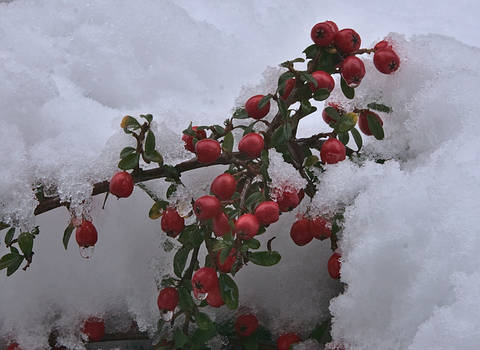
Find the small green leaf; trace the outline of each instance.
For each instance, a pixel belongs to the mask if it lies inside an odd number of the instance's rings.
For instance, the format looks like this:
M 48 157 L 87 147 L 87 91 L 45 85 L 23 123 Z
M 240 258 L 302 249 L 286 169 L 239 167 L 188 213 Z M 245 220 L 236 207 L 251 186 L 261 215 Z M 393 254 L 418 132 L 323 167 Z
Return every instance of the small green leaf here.
M 362 137 L 356 128 L 354 128 L 350 130 L 350 131 L 353 137 L 358 149 L 357 152 L 361 149 L 363 144 Z
M 174 265 L 174 272 L 178 277 L 182 277 L 182 274 L 186 264 L 190 250 L 190 249 L 184 246 L 177 251 L 177 252 L 174 257 L 173 263 Z
M 0 258 L 0 270 L 1 270 L 8 267 L 12 262 L 16 260 L 17 256 L 17 255 L 10 253 L 8 253 Z
M 338 134 L 338 138 L 342 144 L 347 145 L 349 141 L 349 136 L 348 132 L 341 132 Z
M 252 249 L 256 249 L 260 248 L 260 243 L 257 239 L 253 238 L 252 238 L 249 240 L 245 241 L 245 243 L 248 247 L 248 248 Z
M 163 158 L 159 152 L 155 150 L 154 150 L 150 153 L 145 152 L 145 158 L 150 161 L 157 163 L 160 165 L 164 164 L 163 163 Z
M 316 107 L 311 105 L 310 101 L 306 100 L 302 100 L 301 103 L 301 107 L 302 111 L 305 116 L 310 114 L 316 111 L 317 109 Z
M 162 211 L 165 210 L 168 204 L 168 202 L 161 200 L 159 200 L 154 203 L 149 211 L 149 218 L 153 220 L 157 219 L 162 216 Z
M 367 113 L 367 117 L 368 127 L 376 139 L 381 140 L 384 138 L 384 131 L 382 126 L 379 121 L 373 114 Z
M 135 153 L 134 154 L 130 154 L 121 160 L 118 164 L 118 168 L 125 170 L 133 169 L 137 167 L 139 163 L 139 154 Z
M 229 309 L 236 309 L 238 306 L 239 300 L 239 293 L 238 288 L 235 282 L 231 277 L 224 273 L 220 273 L 219 279 L 220 289 L 222 299 L 225 303 Z
M 266 95 L 259 101 L 259 102 L 257 106 L 258 109 L 261 109 L 266 106 L 270 99 L 271 99 L 272 95 L 270 94 Z
M 243 108 L 239 108 L 234 112 L 233 117 L 233 118 L 238 119 L 244 119 L 249 118 L 249 117 L 245 109 Z
M 33 241 L 34 237 L 31 233 L 27 232 L 26 232 L 19 234 L 18 240 L 18 244 L 22 252 L 26 257 L 30 257 L 32 253 L 33 247 Z
M 341 88 L 344 95 L 349 99 L 353 99 L 355 95 L 355 92 L 353 88 L 349 87 L 343 78 L 341 78 Z
M 290 139 L 292 135 L 292 131 L 293 131 L 291 126 L 288 122 L 283 125 L 283 136 L 285 141 Z
M 198 312 L 195 316 L 195 320 L 197 324 L 200 329 L 206 330 L 214 328 L 214 325 L 212 321 L 208 315 L 204 313 L 200 312 Z
M 256 204 L 262 200 L 264 199 L 264 198 L 262 193 L 258 191 L 259 192 L 255 192 L 248 196 L 248 197 L 245 201 L 245 206 L 248 208 L 252 208 Z
M 308 167 L 312 166 L 319 161 L 319 158 L 317 156 L 313 155 L 312 155 L 305 158 L 304 163 L 304 167 Z
M 325 111 L 328 116 L 337 121 L 341 118 L 341 117 L 337 110 L 333 107 L 328 106 L 328 107 L 325 108 Z
M 136 151 L 137 150 L 133 147 L 125 147 L 120 153 L 120 158 L 122 159 L 131 154 L 135 153 Z
M 220 135 L 223 135 L 225 133 L 225 129 L 222 126 L 218 125 L 214 125 L 213 127 L 216 133 Z
M 309 46 L 302 52 L 306 54 L 307 59 L 311 59 L 315 58 L 315 57 L 318 53 L 320 49 L 320 47 L 315 44 L 313 44 Z
M 154 134 L 150 129 L 147 133 L 145 141 L 145 152 L 148 154 L 152 154 L 155 149 L 155 138 Z
M 191 310 L 193 309 L 195 305 L 189 290 L 183 286 L 178 287 L 179 297 L 179 305 L 181 309 L 186 310 Z
M 188 336 L 183 333 L 178 327 L 174 332 L 174 337 L 175 347 L 178 348 L 183 348 L 188 342 Z
M 128 134 L 134 132 L 132 131 L 137 130 L 141 128 L 141 126 L 135 118 L 130 116 L 125 116 L 122 120 L 121 125 L 123 128 L 124 132 Z
M 232 132 L 228 132 L 224 137 L 222 145 L 223 149 L 228 152 L 232 152 L 234 142 L 234 138 Z
M 253 263 L 257 265 L 264 266 L 272 266 L 276 264 L 281 260 L 281 256 L 278 252 L 274 251 L 264 251 L 262 252 L 250 252 L 248 255 L 249 260 Z
M 13 238 L 14 238 L 15 228 L 11 227 L 7 232 L 5 236 L 5 244 L 8 245 L 12 242 Z
M 287 119 L 289 115 L 288 109 L 286 104 L 284 100 L 282 99 L 278 99 L 277 102 L 278 108 L 280 113 L 283 118 L 283 119 Z
M 387 113 L 391 113 L 392 112 L 392 108 L 383 104 L 371 103 L 366 106 L 370 108 L 375 110 Z
M 179 186 L 175 183 L 173 184 L 171 184 L 168 188 L 166 193 L 166 197 L 169 198 L 175 193 L 178 187 Z
M 144 115 L 140 115 L 140 117 L 145 119 L 149 122 L 147 123 L 151 123 L 153 119 L 153 115 L 151 114 L 148 114 Z
M 24 259 L 24 256 L 20 255 L 16 255 L 15 257 L 15 261 L 14 259 L 7 268 L 7 276 L 9 276 L 13 274 L 20 266 Z
M 341 116 L 340 120 L 337 121 L 334 126 L 334 130 L 335 130 L 339 133 L 347 132 L 353 128 L 355 127 L 358 117 L 355 113 L 346 113 Z
M 72 233 L 74 229 L 74 225 L 71 223 L 69 223 L 69 224 L 64 231 L 63 239 L 63 243 L 65 250 L 67 250 L 69 241 Z
M 330 91 L 326 89 L 319 89 L 314 92 L 313 97 L 316 101 L 323 101 L 327 99 L 330 95 Z

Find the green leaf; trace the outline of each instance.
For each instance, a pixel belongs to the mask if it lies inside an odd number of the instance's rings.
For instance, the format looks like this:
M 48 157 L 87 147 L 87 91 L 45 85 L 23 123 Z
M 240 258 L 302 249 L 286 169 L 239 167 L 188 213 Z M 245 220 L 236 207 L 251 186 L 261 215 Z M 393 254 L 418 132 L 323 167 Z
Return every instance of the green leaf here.
M 7 268 L 7 276 L 9 276 L 13 274 L 20 266 L 24 259 L 24 256 L 20 255 L 16 255 L 15 257 L 15 261 L 14 259 Z
M 18 240 L 18 244 L 21 250 L 26 257 L 30 257 L 32 253 L 33 247 L 33 241 L 34 237 L 31 233 L 27 232 L 26 232 L 19 234 Z
M 154 134 L 150 129 L 147 133 L 145 141 L 145 152 L 148 154 L 152 154 L 155 149 L 155 138 Z
M 245 109 L 243 108 L 239 108 L 234 112 L 233 117 L 233 118 L 238 119 L 244 119 L 249 118 L 249 117 Z
M 283 119 L 287 119 L 289 115 L 288 109 L 286 104 L 284 100 L 282 99 L 278 99 L 277 102 L 278 108 L 280 113 L 283 118 Z
M 337 121 L 341 118 L 341 117 L 337 110 L 333 107 L 328 106 L 328 107 L 325 108 L 325 111 L 328 116 Z
M 219 258 L 221 264 L 223 264 L 226 260 L 228 257 L 233 247 L 232 246 L 227 244 L 226 247 L 221 250 Z
M 149 211 L 149 218 L 153 220 L 157 219 L 162 216 L 162 211 L 165 210 L 168 204 L 168 202 L 161 200 L 159 201 L 157 201 L 154 203 Z
M 356 128 L 354 128 L 350 130 L 350 131 L 353 137 L 358 149 L 357 152 L 362 148 L 363 142 L 361 134 L 360 134 Z
M 225 129 L 222 126 L 218 125 L 213 125 L 213 127 L 216 133 L 220 135 L 223 135 L 225 133 Z
M 323 101 L 327 99 L 330 95 L 330 92 L 326 89 L 319 89 L 314 92 L 313 97 L 316 101 Z
M 252 122 L 252 123 L 248 125 L 248 126 L 244 128 L 243 136 L 244 136 L 249 133 L 253 132 L 253 129 L 256 123 L 257 122 Z
M 166 197 L 168 198 L 172 197 L 170 196 L 175 193 L 177 189 L 178 185 L 175 183 L 173 184 L 171 184 L 168 188 L 166 193 Z
M 195 316 L 195 320 L 199 328 L 203 330 L 208 330 L 214 328 L 214 324 L 208 315 L 204 313 L 200 312 L 198 312 Z
M 125 170 L 133 169 L 137 167 L 139 163 L 139 154 L 135 153 L 133 154 L 129 154 L 118 163 L 118 168 Z
M 150 153 L 145 152 L 145 157 L 146 159 L 159 164 L 160 165 L 164 164 L 163 163 L 163 158 L 159 152 L 155 150 L 154 150 Z
M 345 145 L 349 142 L 349 136 L 348 132 L 341 132 L 338 134 L 338 138 L 341 143 Z
M 248 196 L 248 197 L 245 201 L 245 205 L 247 208 L 251 208 L 257 203 L 264 199 L 263 195 L 262 193 L 258 191 L 259 192 L 255 192 Z
M 224 273 L 220 273 L 219 279 L 220 289 L 222 299 L 225 303 L 229 309 L 236 309 L 238 306 L 239 300 L 239 293 L 237 285 L 231 277 Z
M 349 99 L 353 99 L 355 95 L 355 92 L 353 88 L 349 87 L 343 78 L 341 78 L 341 88 L 344 95 Z
M 1 270 L 8 267 L 12 262 L 16 260 L 17 256 L 17 255 L 10 253 L 8 253 L 0 258 L 0 270 Z
M 270 99 L 271 99 L 272 95 L 270 94 L 266 95 L 259 101 L 259 102 L 257 106 L 258 109 L 261 109 L 266 106 Z
M 367 118 L 368 126 L 370 130 L 376 139 L 381 140 L 384 138 L 384 131 L 382 126 L 378 120 L 375 116 L 369 113 L 367 113 Z
M 187 129 L 183 130 L 182 133 L 184 134 L 192 137 L 195 138 L 197 137 L 196 131 L 194 129 L 193 131 L 192 123 L 191 121 Z M 198 131 L 198 126 L 197 129 Z
M 355 127 L 358 117 L 355 113 L 346 113 L 341 116 L 340 120 L 337 121 L 334 126 L 334 130 L 335 130 L 340 133 L 346 132 L 350 130 Z
M 225 135 L 223 140 L 222 147 L 225 151 L 230 152 L 232 152 L 234 142 L 234 138 L 232 132 L 230 132 Z
M 291 126 L 288 122 L 283 125 L 283 134 L 284 140 L 289 140 L 291 138 L 292 134 L 293 131 Z
M 11 227 L 7 232 L 5 236 L 5 244 L 8 245 L 10 244 L 14 237 L 15 229 L 15 228 Z
M 121 124 L 123 128 L 124 132 L 128 134 L 134 132 L 132 131 L 137 130 L 141 128 L 141 126 L 135 118 L 130 116 L 125 116 L 122 120 Z
M 306 54 L 307 59 L 311 59 L 315 58 L 315 57 L 318 53 L 320 49 L 320 47 L 315 44 L 313 44 L 309 46 L 302 52 Z
M 181 309 L 186 310 L 191 310 L 193 309 L 195 305 L 190 293 L 190 292 L 185 286 L 181 286 L 178 288 L 179 296 L 179 305 Z
M 145 119 L 149 122 L 147 123 L 151 123 L 153 119 L 153 115 L 151 114 L 148 114 L 144 115 L 140 115 L 140 117 Z
M 203 233 L 199 227 L 194 224 L 187 226 L 182 232 L 178 238 L 179 242 L 192 248 L 198 246 L 203 242 L 204 238 Z
M 248 248 L 252 249 L 256 249 L 260 248 L 260 243 L 257 239 L 253 238 L 252 238 L 249 240 L 245 241 L 245 243 L 248 247 Z
M 276 264 L 281 260 L 281 256 L 278 252 L 274 251 L 264 251 L 262 252 L 250 252 L 248 255 L 249 260 L 253 263 L 257 265 L 264 266 L 272 266 Z
M 375 110 L 387 113 L 391 113 L 392 112 L 392 108 L 383 104 L 371 103 L 366 106 L 370 108 Z
M 318 82 L 314 79 L 312 75 L 304 72 L 300 73 L 300 75 L 302 81 L 308 82 L 313 84 L 316 89 L 318 85 Z
M 122 159 L 131 154 L 135 153 L 136 151 L 137 150 L 133 147 L 125 147 L 120 153 L 120 158 Z
M 177 251 L 177 252 L 174 257 L 173 263 L 174 265 L 174 272 L 178 277 L 182 277 L 182 274 L 186 264 L 190 250 L 190 249 L 184 246 Z
M 183 348 L 188 342 L 188 336 L 183 333 L 178 327 L 174 332 L 174 339 L 175 347 L 178 348 Z
M 311 105 L 310 101 L 306 100 L 302 100 L 301 103 L 301 107 L 302 111 L 305 116 L 310 114 L 316 111 L 317 109 L 316 107 Z
M 319 160 L 318 156 L 312 155 L 305 158 L 304 163 L 304 167 L 308 167 L 312 166 L 319 161 Z

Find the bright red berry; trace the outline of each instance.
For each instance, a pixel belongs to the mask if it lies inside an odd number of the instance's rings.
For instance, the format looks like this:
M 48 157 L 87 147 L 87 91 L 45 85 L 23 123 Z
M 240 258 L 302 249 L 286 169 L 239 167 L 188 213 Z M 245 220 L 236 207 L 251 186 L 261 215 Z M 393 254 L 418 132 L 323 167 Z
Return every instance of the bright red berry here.
M 14 342 L 12 343 L 10 343 L 6 349 L 7 350 L 22 350 L 18 344 L 19 343 Z
M 325 122 L 330 125 L 330 124 L 335 122 L 335 120 L 328 115 L 324 109 L 322 112 L 322 117 Z M 333 102 L 329 102 L 327 106 L 335 108 L 340 115 L 341 115 L 345 112 L 344 111 L 340 106 L 339 104 Z
M 195 146 L 195 152 L 197 156 L 198 162 L 207 164 L 215 162 L 220 156 L 221 152 L 221 148 L 219 143 L 217 140 L 209 139 L 202 139 L 197 142 Z
M 341 262 L 340 261 L 341 255 L 337 253 L 333 253 L 329 259 L 328 262 L 328 272 L 330 276 L 334 279 L 339 279 L 340 277 Z
M 360 84 L 362 80 L 365 75 L 365 68 L 364 64 L 362 60 L 355 56 L 348 56 L 342 63 L 340 67 L 342 78 L 344 79 L 348 86 L 352 87 L 356 87 Z
M 235 179 L 232 175 L 228 173 L 224 173 L 216 177 L 213 181 L 211 185 L 210 191 L 218 198 L 222 201 L 229 200 L 235 192 L 237 183 Z
M 335 34 L 334 43 L 337 49 L 344 54 L 348 54 L 358 50 L 361 44 L 361 39 L 358 33 L 351 29 L 342 29 Z
M 278 196 L 277 197 L 276 202 L 278 203 L 280 211 L 282 212 L 286 212 L 291 210 L 297 207 L 300 202 L 299 194 L 296 192 L 292 190 L 286 189 L 284 189 L 282 193 Z
M 290 235 L 295 244 L 302 246 L 307 244 L 313 239 L 313 235 L 310 220 L 306 219 L 302 219 L 295 222 L 292 226 L 290 231 Z
M 385 40 L 383 40 L 379 42 L 374 46 L 374 50 L 377 51 L 383 49 L 389 48 L 390 49 L 392 48 L 391 44 L 387 41 Z
M 248 135 L 243 136 L 239 143 L 238 148 L 240 152 L 246 154 L 250 158 L 258 158 L 261 154 L 261 153 L 264 148 L 264 142 L 263 138 L 260 134 L 252 132 L 247 134 Z
M 317 217 L 317 218 L 311 220 L 311 226 L 313 237 L 322 240 L 330 237 L 331 235 L 331 224 L 325 219 L 321 217 Z
M 185 226 L 185 222 L 184 218 L 179 215 L 177 210 L 173 208 L 167 208 L 162 216 L 161 221 L 161 227 L 163 231 L 167 233 L 167 235 L 171 237 L 175 237 L 181 232 L 182 232 Z
M 208 195 L 198 198 L 194 203 L 194 212 L 198 218 L 198 219 L 202 220 L 211 219 L 218 215 L 221 210 L 221 204 L 217 197 Z
M 76 240 L 79 246 L 82 247 L 86 247 L 93 246 L 96 244 L 98 237 L 97 231 L 95 227 L 91 222 L 87 220 L 83 220 L 81 225 L 76 229 Z
M 335 27 L 331 23 L 325 22 L 321 22 L 314 25 L 311 31 L 311 38 L 316 45 L 323 46 L 327 46 L 332 43 L 336 33 Z
M 124 172 L 117 172 L 111 179 L 109 185 L 109 189 L 110 193 L 111 193 L 119 198 L 125 198 L 130 196 L 133 191 L 134 186 L 133 177 L 128 172 L 122 171 Z
M 257 218 L 260 224 L 264 225 L 268 225 L 277 221 L 278 221 L 280 209 L 278 203 L 271 201 L 266 201 L 259 204 L 256 208 L 254 214 Z
M 185 134 L 182 136 L 182 140 L 186 143 L 185 144 L 184 148 L 191 152 L 195 152 L 195 147 L 193 143 L 193 137 L 189 135 Z M 191 128 L 195 131 L 196 137 L 199 140 L 206 138 L 206 134 L 205 130 L 198 130 L 197 126 L 194 126 Z
M 232 248 L 229 253 L 229 254 L 223 263 L 221 261 L 220 257 L 221 251 L 218 251 L 217 255 L 216 256 L 216 264 L 218 268 L 218 270 L 222 272 L 227 273 L 231 272 L 233 266 L 237 258 L 236 255 L 237 251 L 233 248 Z
M 217 273 L 215 269 L 210 267 L 203 267 L 198 270 L 193 274 L 192 281 L 192 285 L 195 295 L 200 294 L 210 293 L 218 284 L 218 280 Z
M 179 299 L 179 295 L 177 289 L 172 287 L 166 287 L 160 291 L 157 300 L 157 304 L 160 311 L 173 311 L 176 307 L 178 304 Z
M 224 235 L 232 231 L 227 215 L 225 213 L 221 212 L 221 213 L 214 217 L 213 220 L 213 231 L 217 237 L 223 236 Z
M 315 71 L 311 74 L 314 79 L 315 79 L 317 83 L 317 88 L 313 83 L 309 83 L 309 86 L 312 92 L 314 92 L 320 89 L 325 89 L 329 91 L 330 92 L 334 89 L 335 83 L 335 82 L 331 75 L 324 71 Z
M 270 101 L 268 101 L 266 105 L 261 108 L 258 108 L 258 105 L 261 100 L 264 96 L 265 95 L 255 95 L 247 100 L 245 107 L 247 113 L 249 117 L 256 119 L 260 119 L 266 116 L 268 113 L 270 109 Z
M 220 307 L 225 304 L 224 303 L 223 299 L 222 299 L 219 287 L 219 283 L 217 281 L 217 285 L 207 294 L 206 302 L 207 302 L 209 306 L 216 307 L 216 308 Z
M 247 337 L 254 333 L 257 330 L 258 326 L 258 320 L 255 315 L 251 314 L 246 314 L 238 316 L 235 325 L 235 329 L 238 335 L 242 337 Z
M 346 149 L 344 145 L 340 141 L 335 138 L 330 138 L 322 144 L 320 151 L 321 161 L 328 164 L 334 164 L 339 162 L 345 160 L 346 156 Z
M 292 91 L 295 86 L 296 82 L 295 78 L 292 78 L 287 80 L 284 86 L 283 94 L 281 96 L 282 99 L 285 100 L 289 97 Z
M 99 341 L 104 337 L 105 333 L 105 327 L 103 319 L 96 317 L 90 317 L 85 321 L 81 332 L 88 336 L 89 341 L 93 342 L 97 342 Z
M 364 134 L 369 136 L 373 134 L 372 133 L 368 125 L 368 120 L 367 116 L 370 115 L 374 117 L 383 126 L 383 122 L 379 115 L 369 110 L 365 110 L 360 113 L 358 123 L 360 129 Z
M 375 52 L 373 60 L 374 64 L 378 71 L 385 74 L 390 74 L 394 72 L 398 69 L 400 64 L 400 60 L 397 54 L 391 49 L 386 48 Z
M 255 215 L 251 214 L 244 214 L 239 217 L 235 223 L 235 232 L 240 239 L 247 240 L 252 238 L 258 233 L 260 224 L 258 220 Z
M 289 350 L 292 344 L 293 344 L 297 343 L 301 341 L 300 337 L 297 334 L 293 333 L 287 333 L 280 335 L 277 339 L 277 350 Z

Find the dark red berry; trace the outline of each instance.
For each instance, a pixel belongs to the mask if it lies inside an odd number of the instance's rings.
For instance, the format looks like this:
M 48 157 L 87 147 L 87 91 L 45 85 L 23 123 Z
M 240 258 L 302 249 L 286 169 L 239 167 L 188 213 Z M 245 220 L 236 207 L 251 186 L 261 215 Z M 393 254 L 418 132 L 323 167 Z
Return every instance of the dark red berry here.
M 238 335 L 242 337 L 247 337 L 254 333 L 257 330 L 258 326 L 258 320 L 255 315 L 251 314 L 246 314 L 238 316 L 235 325 L 235 329 Z
M 122 171 L 124 172 L 117 172 L 111 179 L 109 185 L 109 189 L 110 193 L 111 193 L 119 198 L 125 198 L 130 196 L 133 191 L 134 186 L 133 177 L 128 172 Z
M 340 261 L 341 255 L 337 253 L 333 253 L 329 259 L 328 262 L 328 272 L 330 276 L 334 279 L 339 279 L 340 277 L 341 262 Z
M 271 201 L 266 201 L 259 204 L 256 208 L 254 214 L 257 218 L 260 224 L 264 225 L 268 225 L 277 221 L 278 221 L 280 209 L 278 203 Z
M 239 217 L 235 223 L 235 232 L 238 238 L 245 240 L 251 239 L 258 233 L 260 224 L 258 220 L 255 215 L 251 214 L 244 214 Z
M 258 158 L 261 154 L 261 153 L 264 148 L 264 142 L 263 138 L 260 134 L 252 132 L 253 133 L 249 133 L 242 138 L 239 143 L 238 148 L 240 152 L 246 154 L 250 158 Z
M 386 48 L 375 52 L 373 60 L 374 64 L 378 71 L 385 74 L 391 74 L 397 70 L 400 65 L 400 60 L 397 54 L 391 49 Z
M 342 29 L 335 34 L 334 43 L 336 48 L 344 54 L 348 54 L 358 50 L 361 44 L 361 39 L 358 33 L 351 29 Z
M 184 148 L 191 152 L 195 152 L 195 147 L 193 143 L 193 137 L 189 135 L 185 134 L 182 136 L 182 140 L 186 143 L 185 144 Z M 196 136 L 196 139 L 200 140 L 206 138 L 206 134 L 205 130 L 198 130 L 197 126 L 193 126 L 192 128 L 195 132 Z
M 334 88 L 335 84 L 334 80 L 331 75 L 324 71 L 316 71 L 311 74 L 314 79 L 315 79 L 317 83 L 317 88 L 313 83 L 309 83 L 309 86 L 312 92 L 314 92 L 320 89 L 325 89 L 329 91 L 330 93 Z
M 211 139 L 204 139 L 198 141 L 195 146 L 195 152 L 197 156 L 198 162 L 207 164 L 214 162 L 220 157 L 221 152 L 221 148 L 219 142 L 215 140 Z
M 162 216 L 161 221 L 161 227 L 163 231 L 167 233 L 168 236 L 172 237 L 176 237 L 179 233 L 183 231 L 185 224 L 184 218 L 179 215 L 177 211 L 173 208 L 167 208 L 167 209 Z
M 217 283 L 207 295 L 206 301 L 208 304 L 210 306 L 218 308 L 225 304 L 221 296 L 218 280 Z
M 157 304 L 160 311 L 173 311 L 176 307 L 178 304 L 179 299 L 179 295 L 177 289 L 172 287 L 167 287 L 162 289 L 159 293 L 157 300 Z
M 235 192 L 237 183 L 235 179 L 232 175 L 228 173 L 224 173 L 216 177 L 213 181 L 211 185 L 210 191 L 218 198 L 222 201 L 229 200 Z
M 277 339 L 277 350 L 290 350 L 291 345 L 302 341 L 301 340 L 300 338 L 297 334 L 293 333 L 287 333 L 280 335 Z
M 255 95 L 247 100 L 245 107 L 247 113 L 249 117 L 256 119 L 260 119 L 266 116 L 268 113 L 270 109 L 270 101 L 268 101 L 266 105 L 259 109 L 258 106 L 259 103 L 264 96 L 265 95 Z
M 313 237 L 322 240 L 330 237 L 331 235 L 331 225 L 328 221 L 321 217 L 317 217 L 317 218 L 311 220 L 311 226 Z
M 342 63 L 340 67 L 342 79 L 343 78 L 349 87 L 356 87 L 360 84 L 362 80 L 365 75 L 365 68 L 364 64 L 362 60 L 355 56 L 348 56 Z
M 306 219 L 302 219 L 295 222 L 292 226 L 290 231 L 290 235 L 295 244 L 302 246 L 307 244 L 313 239 L 313 235 L 310 220 Z
M 377 51 L 383 49 L 389 48 L 390 49 L 392 48 L 390 43 L 388 41 L 384 40 L 383 40 L 379 42 L 374 46 L 374 50 Z
M 364 134 L 369 136 L 373 134 L 372 133 L 368 125 L 368 117 L 366 116 L 370 115 L 374 117 L 383 126 L 383 122 L 379 115 L 369 110 L 365 110 L 360 113 L 358 123 L 360 129 Z
M 334 164 L 339 162 L 345 160 L 346 156 L 346 149 L 344 145 L 340 141 L 335 138 L 330 138 L 322 144 L 320 151 L 321 161 L 328 164 Z
M 335 22 L 331 21 L 326 21 L 326 23 L 327 23 L 332 27 L 335 32 L 338 32 L 338 28 L 339 29 Z
M 287 80 L 284 86 L 283 93 L 281 96 L 282 99 L 287 100 L 290 95 L 292 91 L 295 86 L 296 82 L 295 78 L 292 78 Z
M 221 213 L 214 217 L 213 220 L 213 230 L 216 236 L 219 237 L 224 235 L 232 231 L 228 218 L 225 213 L 221 212 Z
M 220 257 L 221 251 L 218 251 L 217 255 L 216 256 L 216 263 L 218 270 L 222 272 L 227 273 L 231 272 L 231 270 L 237 258 L 236 257 L 237 251 L 233 248 L 232 248 L 229 253 L 229 254 L 223 263 L 221 261 Z
M 322 117 L 325 122 L 330 125 L 332 123 L 337 122 L 327 114 L 325 108 L 322 112 Z M 341 115 L 345 112 L 344 111 L 340 106 L 339 104 L 333 102 L 329 102 L 328 105 L 328 107 L 332 107 L 336 109 L 339 114 L 340 115 Z
M 76 240 L 79 246 L 82 247 L 86 247 L 93 246 L 96 244 L 98 237 L 97 231 L 95 227 L 91 222 L 87 220 L 83 220 L 81 225 L 76 229 Z
M 217 273 L 215 269 L 210 267 L 203 267 L 198 270 L 193 274 L 192 281 L 192 285 L 195 295 L 200 294 L 210 293 L 218 284 L 218 280 Z
M 10 343 L 6 349 L 7 350 L 22 350 L 18 344 L 19 343 L 14 342 L 12 343 Z
M 284 189 L 277 197 L 276 202 L 278 203 L 280 211 L 282 212 L 286 212 L 291 210 L 297 207 L 300 202 L 300 199 L 298 194 L 296 191 L 288 189 Z
M 101 341 L 105 334 L 105 327 L 103 319 L 96 317 L 90 317 L 85 321 L 81 332 L 88 336 L 89 341 L 94 342 L 96 342 Z
M 211 219 L 215 217 L 220 213 L 221 209 L 221 204 L 219 200 L 214 196 L 207 195 L 199 198 L 194 202 L 194 212 L 198 218 L 198 219 L 202 220 Z
M 335 27 L 331 24 L 327 22 L 321 22 L 314 25 L 311 31 L 311 38 L 316 45 L 323 46 L 327 46 L 332 43 L 336 33 Z

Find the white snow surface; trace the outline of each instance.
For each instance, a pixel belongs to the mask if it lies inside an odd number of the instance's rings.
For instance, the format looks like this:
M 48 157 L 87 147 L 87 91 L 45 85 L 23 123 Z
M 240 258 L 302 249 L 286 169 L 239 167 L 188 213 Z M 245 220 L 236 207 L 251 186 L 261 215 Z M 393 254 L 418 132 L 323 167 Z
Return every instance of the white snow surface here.
M 137 187 L 129 200 L 109 200 L 104 211 L 101 196 L 89 199 L 93 183 L 108 179 L 115 172 L 119 151 L 132 141 L 118 128 L 122 115 L 154 114 L 158 149 L 170 164 L 192 157 L 182 148 L 181 132 L 191 120 L 196 124 L 220 123 L 251 94 L 270 92 L 280 71 L 272 67 L 289 58 L 299 57 L 310 41 L 310 28 L 317 22 L 330 19 L 359 31 L 365 48 L 389 35 L 402 59 L 401 68 L 392 76 L 381 75 L 366 58 L 367 75 L 357 91 L 356 106 L 377 100 L 393 107 L 394 113 L 382 116 L 387 137 L 382 142 L 366 137 L 364 159 L 327 166 L 311 208 L 321 213 L 346 208 L 343 234 L 340 243 L 343 254 L 342 279 L 348 286 L 339 298 L 340 284 L 327 276 L 326 263 L 331 253 L 327 242 L 315 241 L 304 247 L 293 245 L 288 232 L 296 214 L 303 212 L 308 202 L 270 227 L 262 240 L 277 236 L 272 245 L 283 254 L 281 263 L 272 268 L 249 266 L 237 275 L 242 307 L 257 313 L 260 321 L 277 333 L 294 330 L 304 336 L 330 312 L 334 315 L 333 340 L 346 343 L 348 349 L 477 349 L 480 342 L 480 275 L 479 158 L 478 123 L 480 71 L 480 46 L 477 1 L 412 1 L 397 2 L 345 0 L 341 6 L 331 1 L 238 1 L 104 0 L 100 1 L 16 0 L 0 4 L 0 149 L 0 218 L 25 229 L 40 225 L 40 236 L 35 240 L 33 265 L 25 272 L 19 271 L 11 277 L 0 275 L 0 337 L 18 341 L 24 350 L 48 348 L 48 334 L 58 328 L 61 342 L 70 349 L 83 349 L 78 330 L 83 319 L 93 314 L 106 316 L 108 332 L 129 329 L 131 316 L 142 330 L 152 330 L 159 316 L 156 306 L 157 280 L 171 269 L 172 254 L 162 250 L 165 238 L 157 222 L 146 217 L 152 201 Z M 33 218 L 36 202 L 31 187 L 38 182 L 72 202 L 73 210 L 91 216 L 100 234 L 92 259 L 82 259 L 73 240 L 65 252 L 61 239 L 70 216 L 64 207 Z M 194 197 L 208 192 L 209 181 L 224 170 L 222 166 L 185 173 L 182 178 L 189 188 L 178 193 Z M 318 112 L 301 121 L 301 137 L 327 129 Z M 168 185 L 161 179 L 148 185 L 163 194 Z M 306 342 L 297 348 L 315 348 L 314 342 Z M 341 100 L 338 86 L 330 100 Z M 375 158 L 389 159 L 382 165 L 374 162 Z M 220 310 L 217 317 L 225 317 L 227 310 Z M 1 242 L 0 255 L 7 251 Z

